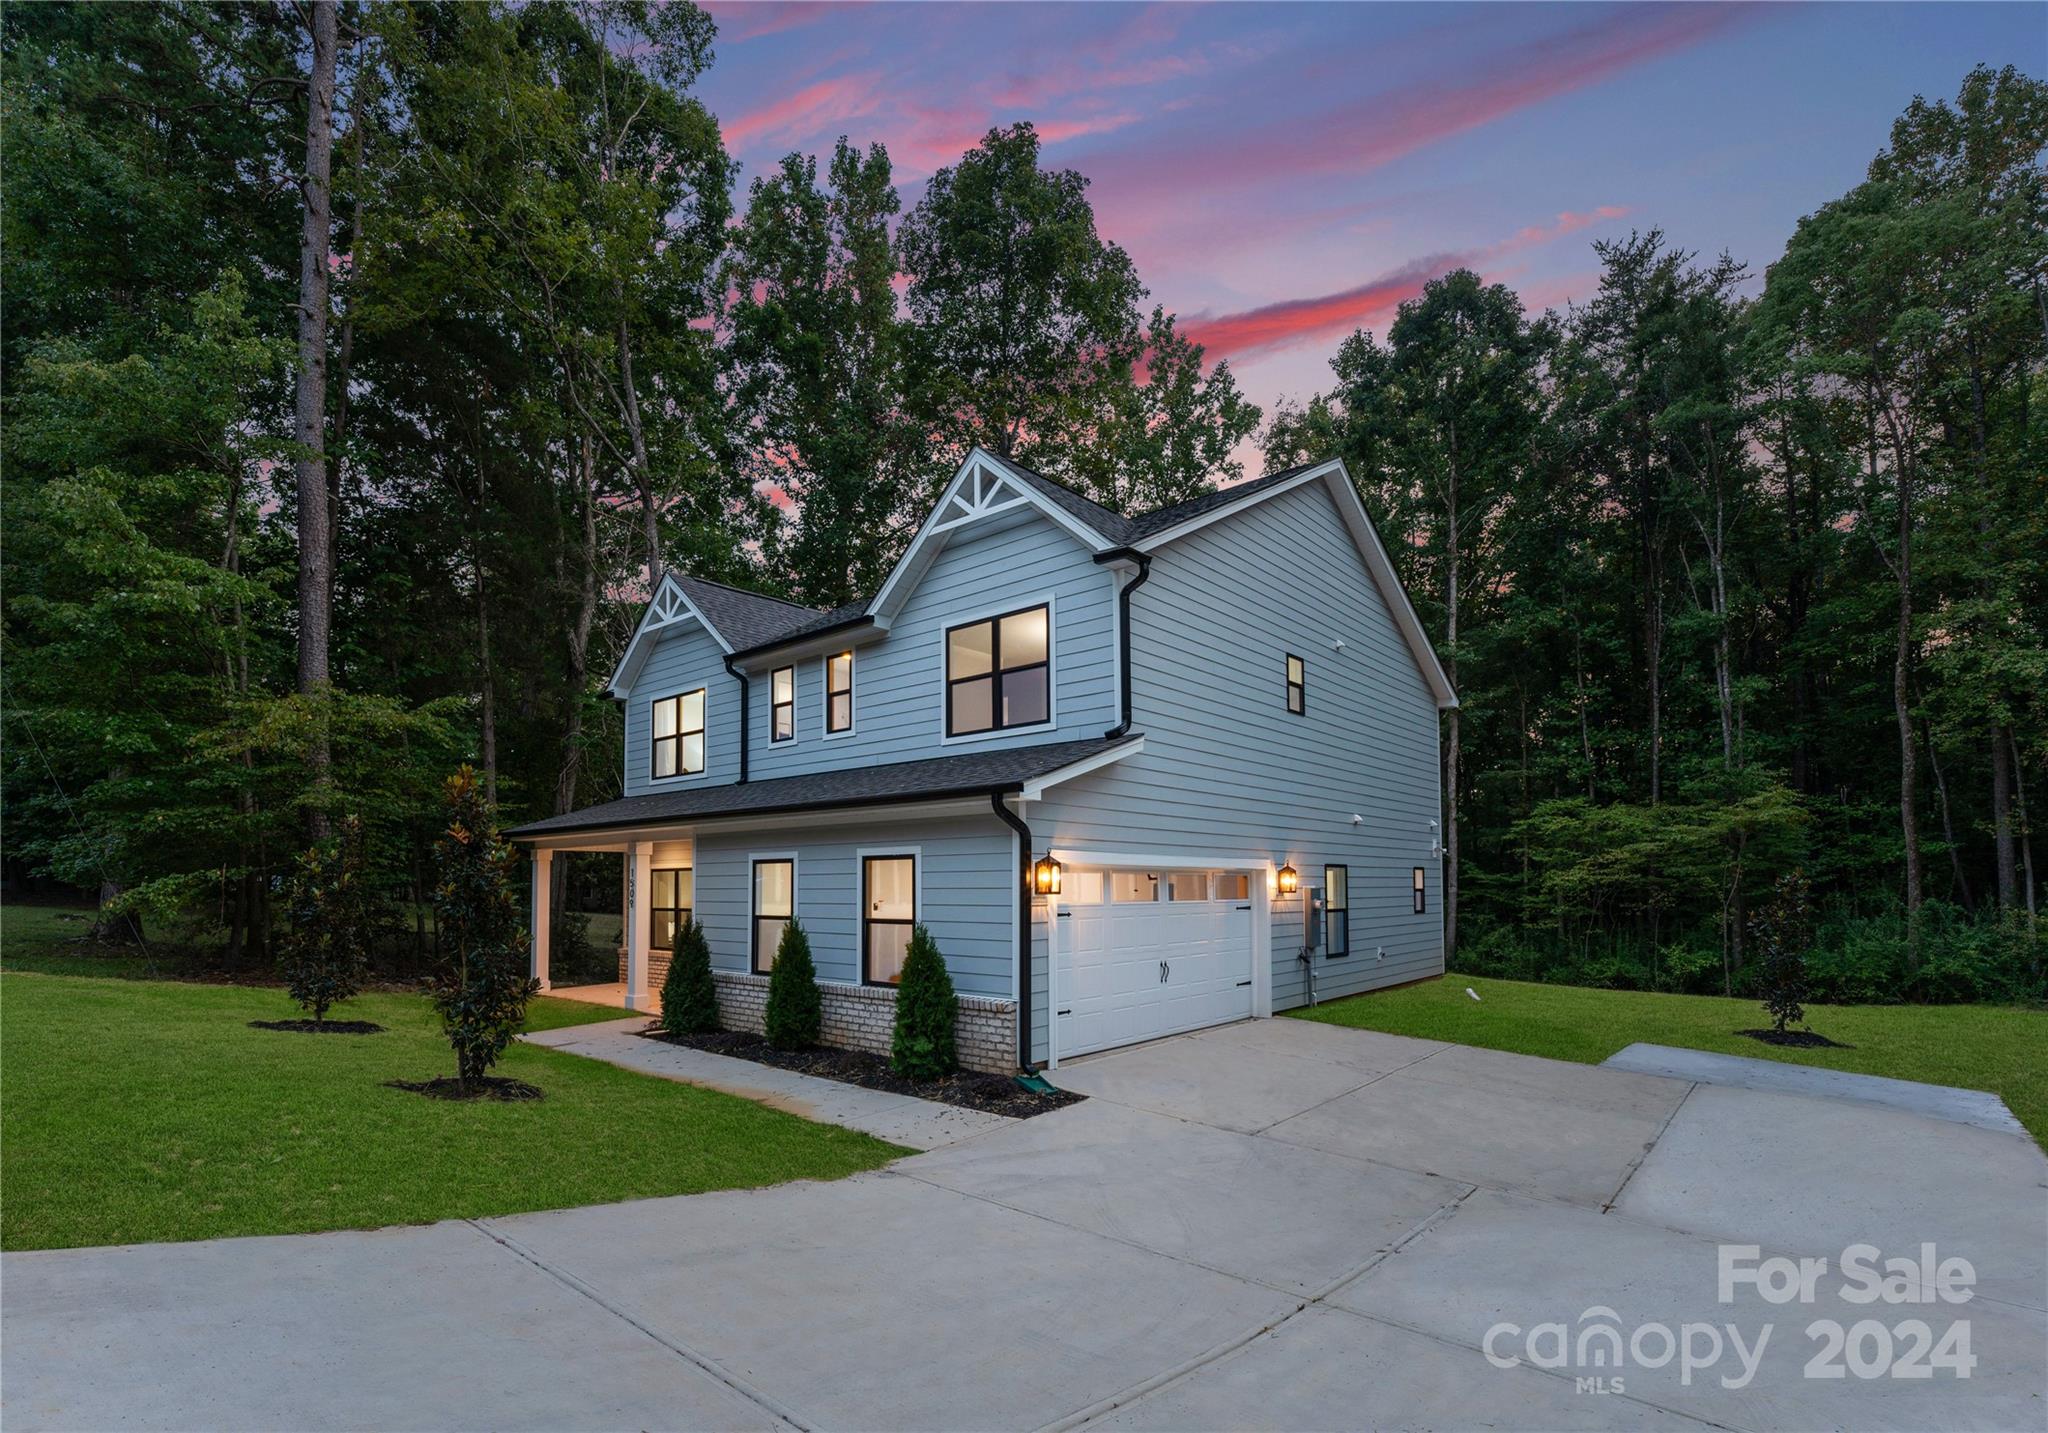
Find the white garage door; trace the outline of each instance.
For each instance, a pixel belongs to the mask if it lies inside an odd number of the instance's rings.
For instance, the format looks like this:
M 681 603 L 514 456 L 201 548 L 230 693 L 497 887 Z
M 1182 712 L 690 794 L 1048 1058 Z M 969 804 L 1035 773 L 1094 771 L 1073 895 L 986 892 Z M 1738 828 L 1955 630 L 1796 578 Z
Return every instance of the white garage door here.
M 1080 871 L 1064 875 L 1059 916 L 1059 959 L 1055 992 L 1059 1055 L 1066 1057 L 1248 1017 L 1253 1013 L 1252 909 L 1244 874 L 1212 871 Z

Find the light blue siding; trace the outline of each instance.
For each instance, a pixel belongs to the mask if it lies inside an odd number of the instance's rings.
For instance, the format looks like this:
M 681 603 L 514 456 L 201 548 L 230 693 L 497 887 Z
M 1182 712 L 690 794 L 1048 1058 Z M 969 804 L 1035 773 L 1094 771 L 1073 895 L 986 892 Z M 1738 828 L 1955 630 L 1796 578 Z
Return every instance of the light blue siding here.
M 1439 806 L 1438 713 L 1424 679 L 1326 490 L 1318 483 L 1278 496 L 1158 551 L 1149 581 L 1133 595 L 1134 728 L 1145 735 L 1144 752 L 1055 789 L 1028 813 L 1036 845 L 1202 858 L 1228 855 L 1294 865 L 1304 886 L 1322 886 L 1326 863 L 1349 866 L 1352 955 L 1314 959 L 1319 999 L 1442 973 L 1441 868 L 1431 849 Z M 1274 1010 L 1306 1003 L 1300 899 L 1275 898 L 1271 949 Z M 1291 652 L 1306 663 L 1306 714 L 1294 716 L 1285 707 L 1285 656 Z M 1412 913 L 1411 871 L 1425 870 L 1427 912 Z M 1034 991 L 1044 993 L 1042 921 L 1035 928 Z M 1032 1028 L 1042 1048 L 1045 1010 L 1035 997 Z
M 852 766 L 913 760 L 1003 746 L 1014 746 L 1099 735 L 1116 720 L 1113 577 L 1076 538 L 1036 512 L 960 532 L 934 560 L 881 640 L 856 649 L 854 691 L 855 721 L 851 735 L 826 737 L 823 705 L 824 657 L 797 662 L 796 740 L 777 744 L 770 741 L 770 676 L 764 672 L 752 682 L 750 776 L 757 780 Z M 1055 721 L 1050 727 L 943 743 L 943 649 L 945 628 L 1050 599 L 1053 613 L 1052 673 Z
M 722 649 L 695 621 L 662 631 L 625 701 L 624 794 L 628 796 L 689 789 L 737 780 L 739 683 L 724 669 Z M 706 770 L 698 776 L 656 780 L 651 777 L 650 744 L 652 702 L 701 687 L 706 693 Z
M 704 926 L 716 969 L 743 971 L 750 968 L 751 862 L 756 856 L 794 854 L 796 861 L 796 914 L 809 935 L 820 980 L 860 983 L 860 855 L 918 854 L 919 917 L 937 941 L 959 993 L 1009 999 L 1015 996 L 1013 966 L 1016 884 L 1011 832 L 992 816 L 931 821 L 888 821 L 804 832 L 766 831 L 721 834 L 707 827 L 695 844 L 697 918 Z

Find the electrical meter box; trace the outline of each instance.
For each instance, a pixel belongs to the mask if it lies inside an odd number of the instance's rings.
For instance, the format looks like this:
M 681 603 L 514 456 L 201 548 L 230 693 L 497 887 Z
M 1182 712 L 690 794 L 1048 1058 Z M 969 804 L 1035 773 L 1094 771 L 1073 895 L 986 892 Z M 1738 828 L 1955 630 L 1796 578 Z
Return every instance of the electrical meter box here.
M 1324 941 L 1324 890 L 1320 887 L 1304 887 L 1303 892 L 1304 926 L 1303 943 L 1308 950 L 1321 949 Z

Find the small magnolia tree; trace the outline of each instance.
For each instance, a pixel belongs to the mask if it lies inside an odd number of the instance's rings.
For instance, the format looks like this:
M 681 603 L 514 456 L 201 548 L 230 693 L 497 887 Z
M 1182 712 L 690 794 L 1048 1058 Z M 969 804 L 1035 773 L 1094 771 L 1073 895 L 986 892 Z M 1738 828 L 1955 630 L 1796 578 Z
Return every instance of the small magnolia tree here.
M 771 973 L 765 1012 L 765 1031 L 768 1042 L 777 1049 L 801 1049 L 817 1044 L 822 1028 L 822 996 L 808 939 L 799 922 L 792 918 L 784 930 Z
M 345 817 L 334 839 L 302 853 L 285 885 L 289 930 L 279 946 L 279 965 L 291 997 L 321 1025 L 329 1008 L 359 994 L 375 940 L 387 923 L 387 913 L 367 876 L 364 831 L 359 817 Z
M 706 1033 L 719 1029 L 719 1014 L 707 940 L 701 927 L 692 919 L 685 919 L 673 938 L 672 955 L 661 993 L 662 1010 L 661 1025 L 668 1033 L 678 1035 Z
M 908 1079 L 921 1081 L 944 1077 L 957 1067 L 955 1028 L 958 1000 L 941 954 L 925 926 L 914 925 L 899 983 L 892 1041 L 892 1063 L 896 1071 Z
M 436 846 L 437 881 L 433 894 L 443 964 L 434 984 L 434 1002 L 458 1061 L 458 1079 L 465 1085 L 489 1071 L 524 1020 L 527 1003 L 539 988 L 529 972 L 525 913 L 515 880 L 521 855 L 498 835 L 493 810 L 483 797 L 475 771 L 465 763 L 445 784 L 449 821 Z
M 1758 959 L 1759 994 L 1777 1032 L 1784 1033 L 1787 1024 L 1804 1020 L 1803 1002 L 1809 994 L 1805 957 L 1811 942 L 1811 907 L 1808 880 L 1796 867 L 1778 879 L 1771 897 L 1752 919 L 1751 929 Z

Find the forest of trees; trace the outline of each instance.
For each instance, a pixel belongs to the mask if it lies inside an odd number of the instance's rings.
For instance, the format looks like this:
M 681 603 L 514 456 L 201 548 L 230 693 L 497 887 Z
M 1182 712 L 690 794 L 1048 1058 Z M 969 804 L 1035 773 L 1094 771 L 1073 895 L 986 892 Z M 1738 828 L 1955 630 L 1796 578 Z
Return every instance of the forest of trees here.
M 2048 86 L 2011 70 L 1960 76 L 1957 96 L 1912 104 L 1856 189 L 1818 205 L 1761 271 L 1653 230 L 1598 246 L 1599 292 L 1562 313 L 1528 314 L 1512 291 L 1459 270 L 1335 353 L 1329 391 L 1264 415 L 1149 296 L 1128 254 L 1097 231 L 1083 175 L 1044 166 L 1030 125 L 994 129 L 906 207 L 881 144 L 788 157 L 746 190 L 694 85 L 713 60 L 714 24 L 688 3 L 33 5 L 0 11 L 0 250 L 7 886 L 88 892 L 110 933 L 224 942 L 229 962 L 269 958 L 279 874 L 346 814 L 363 820 L 378 881 L 419 912 L 442 775 L 466 759 L 508 818 L 560 811 L 618 794 L 621 719 L 600 691 L 654 573 L 669 566 L 826 607 L 872 593 L 966 447 L 979 442 L 1130 511 L 1246 476 L 1234 454 L 1346 459 L 1462 694 L 1445 725 L 1446 925 L 1461 969 L 1669 990 L 1744 989 L 1748 908 L 1795 866 L 1815 891 L 1818 993 L 1837 999 L 2039 999 L 2045 994 L 2030 802 L 2048 801 L 2048 186 Z

